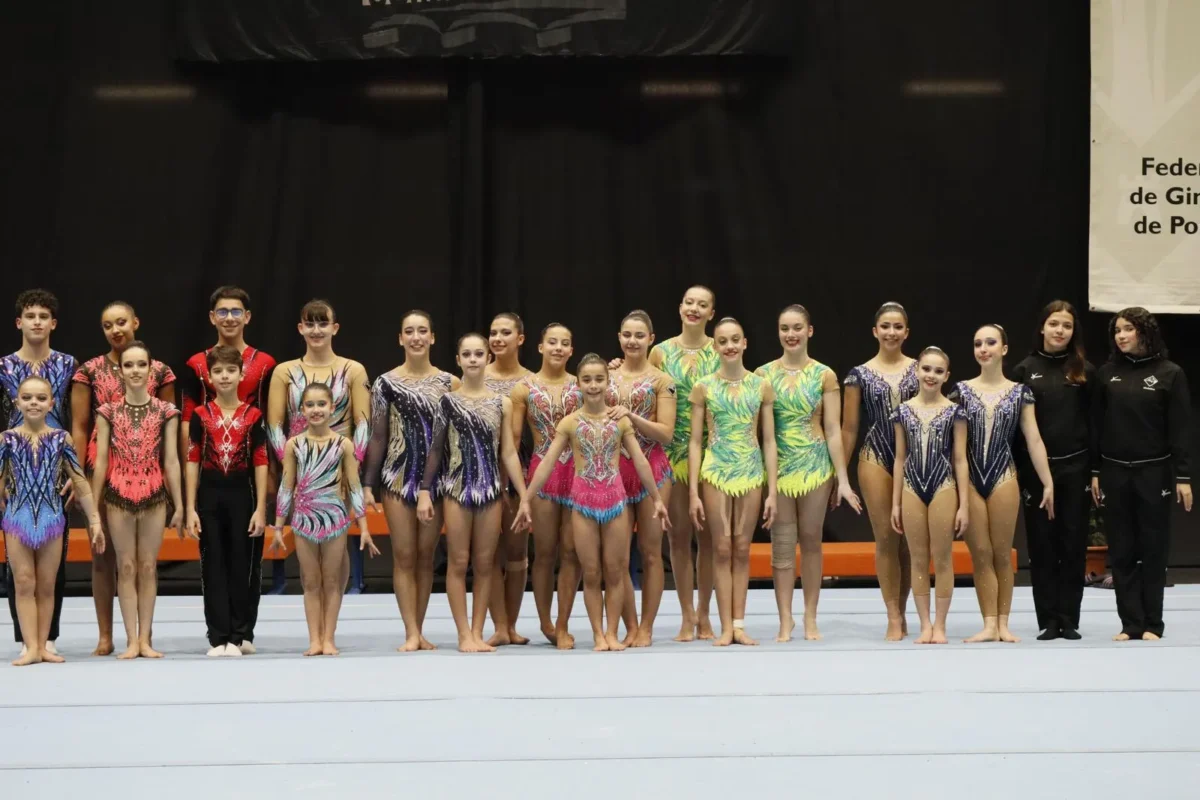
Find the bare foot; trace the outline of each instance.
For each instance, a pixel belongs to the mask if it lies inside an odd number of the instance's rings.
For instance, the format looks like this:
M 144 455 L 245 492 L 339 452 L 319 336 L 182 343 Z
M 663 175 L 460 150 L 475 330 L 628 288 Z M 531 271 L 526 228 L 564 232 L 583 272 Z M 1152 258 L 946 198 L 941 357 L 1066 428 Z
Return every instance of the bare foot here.
M 1000 641 L 1008 643 L 1018 643 L 1022 640 L 1006 628 L 1001 628 L 998 632 L 998 637 Z
M 623 645 L 622 649 L 632 646 L 637 633 L 636 627 L 634 630 L 627 631 L 627 636 L 620 642 Z
M 616 634 L 611 634 L 606 637 L 606 641 L 609 651 L 624 651 L 629 645 L 624 641 L 618 641 Z M 630 637 L 626 636 L 626 641 L 630 640 Z
M 928 627 L 923 625 L 918 636 L 914 641 L 917 644 L 929 644 L 933 642 L 933 631 L 932 627 Z
M 732 629 L 723 630 L 719 638 L 714 638 L 713 646 L 724 647 L 731 645 L 734 640 L 734 635 Z
M 506 631 L 497 631 L 491 638 L 487 640 L 487 644 L 493 648 L 498 647 L 507 646 L 512 643 L 509 637 L 509 633 Z
M 1119 642 L 1129 641 L 1131 637 L 1127 634 L 1123 632 L 1113 636 L 1111 640 Z
M 52 655 L 58 655 L 58 653 L 55 642 L 51 640 L 52 641 L 47 641 L 43 649 L 43 653 L 49 653 Z
M 55 651 L 51 651 L 48 647 L 42 649 L 41 654 L 41 661 L 49 663 L 64 663 L 65 659 Z
M 310 642 L 310 647 L 302 654 L 305 656 L 316 656 L 324 654 L 321 642 Z
M 522 646 L 529 644 L 529 639 L 517 633 L 515 628 L 510 627 L 508 633 L 508 637 L 512 645 Z
M 553 626 L 545 625 L 545 624 L 541 626 L 542 635 L 552 644 L 557 644 L 557 634 L 556 630 Z
M 421 638 L 418 634 L 407 638 L 401 646 L 397 648 L 397 652 L 414 652 L 420 649 L 421 645 Z
M 811 620 L 807 618 L 804 620 L 805 634 L 805 639 L 809 641 L 817 641 L 822 639 L 822 635 L 819 631 L 815 618 Z
M 129 645 L 125 651 L 116 657 L 120 660 L 129 660 L 137 658 L 141 655 L 139 644 L 134 643 Z
M 1151 632 L 1147 631 L 1142 634 L 1142 640 L 1147 641 L 1158 641 L 1161 637 Z
M 781 621 L 780 630 L 775 640 L 776 642 L 781 643 L 791 641 L 792 637 L 792 633 L 795 627 L 795 622 L 793 618 L 789 618 L 785 621 Z
M 163 653 L 156 651 L 152 647 L 149 641 L 139 644 L 139 651 L 141 656 L 145 658 L 153 658 L 151 659 L 163 658 Z
M 652 632 L 643 631 L 639 628 L 632 642 L 631 646 L 635 648 L 647 647 L 651 646 L 653 637 Z
M 564 631 L 556 634 L 555 645 L 558 650 L 572 650 L 575 646 L 575 637 L 566 631 Z
M 711 640 L 715 638 L 714 630 L 708 616 L 705 615 L 698 618 L 697 629 L 697 638 L 701 640 Z
M 19 657 L 11 662 L 13 666 L 25 666 L 41 662 L 41 650 L 36 651 L 26 648 Z
M 900 619 L 895 619 L 889 618 L 887 628 L 885 635 L 885 641 L 893 642 L 902 640 L 905 635 L 904 627 Z
M 696 640 L 696 630 L 697 626 L 694 617 L 685 615 L 681 623 L 681 628 L 679 634 L 673 639 L 678 642 L 690 642 Z
M 94 657 L 101 656 L 108 656 L 114 652 L 114 646 L 111 639 L 101 639 L 91 654 Z
M 901 630 L 902 638 L 908 635 L 909 631 L 906 616 L 902 614 L 901 619 Z
M 335 656 L 340 654 L 339 650 L 332 641 L 323 643 L 322 648 L 322 655 Z
M 610 649 L 607 641 L 604 635 L 599 633 L 594 633 L 594 644 L 593 651 L 600 652 L 608 651 Z
M 420 638 L 420 650 L 425 651 L 430 651 L 437 650 L 437 646 L 433 644 L 422 635 Z
M 748 646 L 757 646 L 759 643 L 747 634 L 744 629 L 733 629 L 733 641 L 739 645 Z
M 944 627 L 941 627 L 934 625 L 932 637 L 930 641 L 934 644 L 947 644 L 948 642 L 947 636 Z
M 975 635 L 963 641 L 966 643 L 994 642 L 999 640 L 997 629 L 986 627 Z

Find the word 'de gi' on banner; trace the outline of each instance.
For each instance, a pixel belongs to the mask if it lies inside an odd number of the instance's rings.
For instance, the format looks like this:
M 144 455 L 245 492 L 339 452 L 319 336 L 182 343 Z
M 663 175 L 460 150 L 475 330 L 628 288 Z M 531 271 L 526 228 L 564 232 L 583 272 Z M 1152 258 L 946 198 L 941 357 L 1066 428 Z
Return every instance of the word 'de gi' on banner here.
M 1116 311 L 1129 306 L 1143 306 L 1155 313 L 1200 313 L 1200 48 L 1195 45 L 1200 26 L 1200 3 L 1190 0 L 1093 0 L 1091 25 L 1092 65 L 1090 233 L 1089 244 L 1089 303 L 1093 310 Z

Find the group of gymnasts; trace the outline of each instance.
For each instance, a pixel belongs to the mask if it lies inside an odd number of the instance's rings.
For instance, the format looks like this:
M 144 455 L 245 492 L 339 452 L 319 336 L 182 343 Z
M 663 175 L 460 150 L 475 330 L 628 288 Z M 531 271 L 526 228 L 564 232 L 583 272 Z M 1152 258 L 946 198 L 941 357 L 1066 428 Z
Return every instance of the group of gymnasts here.
M 305 355 L 282 364 L 245 343 L 251 298 L 239 287 L 223 286 L 211 296 L 209 317 L 219 341 L 187 361 L 180 410 L 175 406 L 175 374 L 138 339 L 139 320 L 129 303 L 112 302 L 100 312 L 108 351 L 82 364 L 49 347 L 59 302 L 46 290 L 27 290 L 15 303 L 22 348 L 0 362 L 5 535 L 15 636 L 25 644 L 16 665 L 56 661 L 68 503 L 73 499 L 87 516 L 100 637 L 94 655 L 111 654 L 114 582 L 128 639 L 120 658 L 161 657 L 152 645 L 157 556 L 166 527 L 199 541 L 209 657 L 252 655 L 265 540 L 280 549 L 289 523 L 299 561 L 311 655 L 336 655 L 335 629 L 350 570 L 347 532 L 357 525 L 359 552 L 379 554 L 365 521 L 367 508 L 383 510 L 390 530 L 394 588 L 406 635 L 401 651 L 434 649 L 423 633 L 440 530 L 446 530 L 448 597 L 462 652 L 529 642 L 515 629 L 527 580 L 530 530 L 533 538 L 532 588 L 543 635 L 561 650 L 575 646 L 568 624 L 580 581 L 596 651 L 650 646 L 664 586 L 661 539 L 666 532 L 683 620 L 676 640 L 756 645 L 744 627 L 751 541 L 758 523 L 770 532 L 780 643 L 791 639 L 798 548 L 801 555 L 804 637 L 816 640 L 824 515 L 843 504 L 862 513 L 846 464 L 862 432 L 857 481 L 873 528 L 889 641 L 902 640 L 910 590 L 921 622 L 917 643 L 942 643 L 953 590 L 952 540 L 965 535 L 984 627 L 967 641 L 1019 641 L 1008 626 L 1014 579 L 1009 560 L 1018 514 L 1024 501 L 1039 639 L 1078 638 L 1090 502 L 1103 505 L 1123 640 L 1160 638 L 1171 503 L 1191 508 L 1187 447 L 1190 404 L 1184 373 L 1167 356 L 1157 321 L 1141 307 L 1123 310 L 1109 321 L 1110 358 L 1098 371 L 1085 358 L 1078 314 L 1067 301 L 1047 304 L 1036 328 L 1033 352 L 1004 377 L 1009 334 L 998 324 L 983 324 L 973 336 L 979 375 L 947 389 L 951 361 L 938 346 L 907 357 L 908 315 L 897 302 L 880 306 L 871 329 L 879 351 L 840 381 L 808 352 L 814 324 L 805 307 L 791 304 L 778 314 L 779 357 L 753 371 L 744 366 L 745 331 L 734 318 L 715 319 L 714 291 L 699 285 L 688 288 L 679 304 L 680 333 L 659 343 L 647 313 L 634 310 L 620 322 L 618 359 L 585 354 L 570 375 L 572 332 L 565 324 L 551 323 L 540 332 L 538 372 L 519 363 L 525 325 L 516 313 L 497 314 L 488 334 L 466 333 L 455 344 L 456 376 L 432 365 L 433 318 L 416 309 L 399 319 L 403 363 L 370 383 L 363 365 L 333 352 L 339 323 L 329 302 L 313 300 L 298 315 Z M 639 609 L 628 566 L 635 521 L 644 576 Z M 473 607 L 467 615 L 467 568 L 473 575 Z M 714 588 L 720 630 L 709 620 Z M 495 635 L 483 638 L 489 607 Z M 931 610 L 930 562 L 937 599 Z

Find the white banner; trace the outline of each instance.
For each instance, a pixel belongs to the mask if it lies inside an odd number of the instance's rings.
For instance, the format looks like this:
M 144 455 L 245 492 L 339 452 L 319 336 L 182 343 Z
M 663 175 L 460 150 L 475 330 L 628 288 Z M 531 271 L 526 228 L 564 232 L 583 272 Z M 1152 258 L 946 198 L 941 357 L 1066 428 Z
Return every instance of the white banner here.
M 1129 306 L 1144 306 L 1154 313 L 1200 313 L 1200 45 L 1200 2 L 1193 0 L 1092 0 L 1091 35 L 1092 92 L 1089 269 L 1089 304 L 1094 311 L 1116 311 Z

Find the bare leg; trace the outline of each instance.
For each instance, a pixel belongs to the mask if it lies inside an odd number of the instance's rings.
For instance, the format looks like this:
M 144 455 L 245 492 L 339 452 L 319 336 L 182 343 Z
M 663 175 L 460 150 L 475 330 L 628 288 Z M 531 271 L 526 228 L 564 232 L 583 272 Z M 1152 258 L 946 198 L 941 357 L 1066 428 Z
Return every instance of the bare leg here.
M 1020 495 L 1017 482 L 1014 477 L 998 485 L 987 500 L 990 538 L 993 557 L 993 568 L 997 582 L 997 633 L 1000 641 L 1014 643 L 1021 641 L 1007 627 L 1013 597 L 1014 577 L 1011 562 L 1011 552 L 1020 505 Z
M 707 522 L 696 532 L 697 544 L 697 601 L 696 605 L 697 625 L 697 638 L 701 640 L 711 640 L 715 638 L 710 616 L 710 610 L 712 599 L 715 593 L 714 562 L 714 539 L 708 532 L 706 525 L 710 524 Z
M 945 489 L 934 496 L 927 510 L 930 555 L 932 559 L 936 581 L 935 590 L 936 614 L 933 625 L 932 644 L 947 644 L 946 625 L 954 587 L 953 555 L 954 519 L 957 509 L 957 493 L 952 489 Z
M 665 584 L 664 564 L 662 558 L 662 544 L 663 532 L 661 524 L 653 515 L 653 502 L 647 497 L 636 506 L 638 522 L 638 541 L 643 573 L 642 600 L 642 612 L 639 627 L 632 643 L 632 647 L 645 647 L 652 645 L 654 624 L 660 606 Z M 669 501 L 673 486 L 668 482 L 660 488 L 665 503 Z
M 889 641 L 898 641 L 903 638 L 905 631 L 903 610 L 912 581 L 911 565 L 901 558 L 901 548 L 907 539 L 891 530 L 890 518 L 893 486 L 890 472 L 872 461 L 860 460 L 858 470 L 859 484 L 874 535 L 876 572 L 887 613 L 888 624 L 885 639 Z
M 304 608 L 309 637 L 309 648 L 304 652 L 305 656 L 321 655 L 323 651 L 323 579 L 320 552 L 320 545 L 300 536 L 294 536 L 299 565 Z M 341 591 L 340 575 L 335 578 L 335 586 Z
M 984 623 L 983 630 L 964 641 L 970 643 L 999 641 L 997 612 L 998 592 L 990 533 L 988 505 L 973 485 L 968 490 L 969 521 L 966 539 L 971 554 L 976 595 Z
M 714 642 L 714 646 L 729 646 L 733 641 L 733 618 L 732 599 L 734 591 L 733 570 L 732 499 L 708 483 L 702 483 L 700 488 L 706 520 L 713 546 L 714 581 L 721 632 Z
M 52 663 L 62 663 L 64 658 L 48 648 L 48 640 L 55 603 L 55 586 L 61 561 L 64 542 L 63 537 L 58 537 L 45 543 L 35 554 L 36 573 L 37 631 L 37 643 L 40 648 L 42 661 Z
M 810 641 L 822 639 L 817 623 L 817 610 L 823 574 L 823 526 L 833 483 L 833 478 L 797 500 L 797 514 L 799 542 L 801 551 L 801 579 L 805 608 L 804 617 L 805 639 Z
M 509 540 L 516 535 L 511 530 L 511 524 L 516 510 L 511 497 L 505 494 L 500 498 L 501 512 L 499 539 L 494 555 L 493 574 L 499 579 L 492 582 L 489 591 L 488 606 L 493 623 L 495 634 L 487 643 L 492 646 L 503 646 L 511 643 L 509 632 L 516 620 L 510 616 L 506 595 L 507 552 L 516 547 Z M 477 581 L 477 572 L 473 571 Z
M 454 500 L 445 499 L 444 504 L 448 553 L 447 562 L 446 593 L 458 635 L 458 648 L 460 652 L 478 652 L 467 614 L 466 591 L 466 573 L 471 560 L 472 514 Z
M 418 523 L 418 544 L 417 583 L 418 587 L 417 622 L 420 633 L 420 650 L 434 650 L 437 648 L 422 634 L 433 585 L 434 559 L 437 547 L 441 539 L 443 523 L 442 503 L 436 502 L 434 518 L 429 523 Z
M 117 657 L 123 660 L 137 658 L 140 654 L 138 631 L 137 519 L 120 508 L 108 507 L 106 513 L 108 525 L 107 530 L 116 554 L 117 568 L 117 594 L 126 635 L 126 650 Z
M 143 658 L 161 658 L 162 654 L 151 647 L 152 625 L 157 596 L 157 562 L 163 539 L 166 519 L 166 503 L 162 503 L 141 513 L 136 517 L 137 535 L 137 612 L 139 652 Z
M 671 493 L 667 507 L 672 528 L 668 533 L 672 571 L 681 610 L 681 628 L 674 640 L 684 642 L 695 640 L 697 620 L 693 597 L 694 581 L 694 569 L 691 545 L 694 534 L 694 529 L 688 513 L 689 493 L 686 484 L 682 484 Z
M 629 571 L 629 557 L 631 540 L 630 513 L 623 513 L 615 519 L 601 526 L 601 554 L 605 584 L 605 601 L 608 618 L 608 628 L 605 638 L 609 651 L 618 651 L 626 649 L 627 645 L 618 639 L 618 625 L 620 612 L 624 601 L 624 592 L 630 584 Z
M 903 527 L 912 561 L 911 569 L 913 578 L 913 594 L 920 621 L 920 632 L 915 642 L 919 644 L 930 644 L 933 640 L 933 626 L 930 616 L 930 583 L 929 578 L 930 550 L 930 535 L 928 523 L 928 509 L 922 501 L 906 487 L 903 492 L 901 504 Z M 892 631 L 892 627 L 889 623 L 889 641 Z
M 582 570 L 585 605 L 592 630 L 595 651 L 605 651 L 609 649 L 603 627 L 603 605 L 604 601 L 602 584 L 603 570 L 601 557 L 600 530 L 599 524 L 582 514 L 573 514 L 573 536 L 578 559 Z M 559 648 L 565 643 L 562 628 L 564 624 L 561 612 L 561 592 L 560 595 Z
M 12 571 L 18 620 L 25 639 L 25 645 L 20 656 L 11 663 L 15 666 L 24 666 L 41 662 L 44 640 L 38 641 L 40 633 L 37 597 L 37 569 L 35 551 L 25 546 L 15 536 L 6 534 L 5 539 L 8 567 Z
M 532 570 L 532 585 L 535 603 L 542 633 L 551 643 L 555 643 L 555 627 L 551 617 L 551 610 L 555 585 L 555 571 L 562 518 L 562 506 L 552 501 L 534 496 L 531 501 L 533 520 L 534 559 Z
M 494 562 L 500 542 L 501 504 L 497 502 L 486 507 L 475 510 L 472 516 L 471 560 L 473 576 L 472 625 L 471 629 L 475 645 L 483 652 L 493 651 L 494 647 L 487 644 L 483 639 L 483 631 L 487 616 L 487 607 L 494 575 Z
M 389 528 L 392 554 L 393 580 L 394 593 L 405 629 L 405 642 L 397 649 L 401 652 L 412 652 L 420 649 L 421 627 L 417 617 L 418 603 L 418 523 L 415 511 L 400 500 L 385 493 L 383 500 L 383 505 Z
M 560 533 L 560 567 L 557 585 L 558 603 L 558 616 L 555 628 L 555 644 L 558 649 L 574 649 L 574 638 L 569 632 L 569 622 L 580 579 L 581 567 L 575 544 L 575 519 L 578 515 L 565 508 L 561 511 L 562 525 Z M 597 530 L 595 534 L 598 543 L 599 534 Z
M 738 644 L 752 646 L 759 644 L 745 632 L 744 627 L 749 581 L 749 555 L 754 532 L 758 522 L 761 505 L 762 489 L 755 489 L 742 496 L 733 499 L 733 538 L 732 569 L 733 589 L 731 603 L 733 630 L 733 641 Z
M 348 535 L 343 534 L 319 544 L 318 551 L 321 573 L 321 654 L 326 655 L 338 655 L 339 651 L 335 643 L 336 627 L 343 599 L 344 585 L 340 580 L 342 565 L 347 561 Z
M 627 571 L 623 581 L 624 586 L 622 590 L 623 602 L 619 609 L 626 628 L 626 635 L 622 643 L 626 647 L 631 646 L 638 630 L 637 607 L 637 593 L 633 585 L 632 576 Z M 627 506 L 624 516 L 631 518 L 629 523 L 632 527 L 632 518 L 635 512 L 631 506 Z M 606 583 L 606 592 L 611 591 L 611 585 Z
M 798 507 L 797 499 L 784 495 L 778 495 L 777 517 L 771 530 L 773 585 L 780 625 L 776 640 L 781 643 L 790 641 L 795 625 L 793 614 L 793 604 L 796 576 L 796 549 L 798 533 L 797 519 Z
M 117 561 L 115 547 L 108 532 L 107 509 L 102 497 L 98 501 L 99 510 L 104 520 L 105 551 L 100 554 L 92 553 L 91 570 L 92 591 L 99 632 L 97 645 L 92 654 L 94 656 L 105 656 L 114 652 L 113 639 L 113 621 L 117 571 Z

